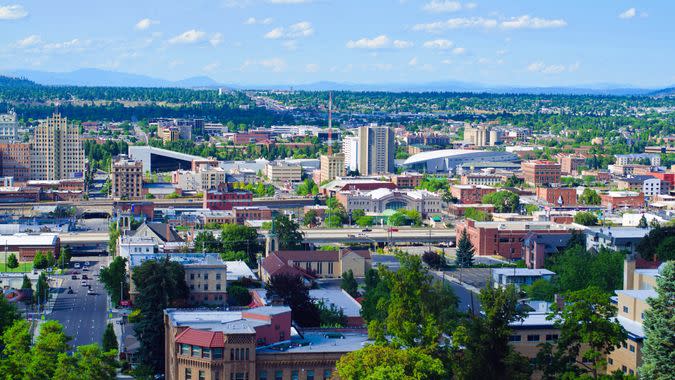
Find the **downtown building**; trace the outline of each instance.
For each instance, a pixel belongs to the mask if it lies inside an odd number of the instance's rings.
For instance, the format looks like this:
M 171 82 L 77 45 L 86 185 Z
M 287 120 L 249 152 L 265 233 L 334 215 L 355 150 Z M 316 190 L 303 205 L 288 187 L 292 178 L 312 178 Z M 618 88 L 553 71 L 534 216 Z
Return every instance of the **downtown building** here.
M 41 122 L 34 132 L 31 155 L 31 178 L 38 180 L 58 180 L 82 177 L 85 170 L 85 155 L 78 127 L 68 123 L 67 118 L 63 118 L 60 114 L 56 114 Z
M 16 113 L 12 110 L 4 114 L 0 114 L 0 140 L 5 142 L 10 141 L 16 141 L 17 137 L 18 122 Z
M 358 154 L 358 170 L 360 175 L 365 176 L 391 173 L 395 172 L 395 138 L 393 129 L 387 126 L 370 125 L 359 127 Z
M 137 200 L 143 198 L 143 165 L 141 161 L 136 161 L 131 159 L 125 155 L 119 155 L 111 165 L 111 185 L 112 197 L 116 199 Z

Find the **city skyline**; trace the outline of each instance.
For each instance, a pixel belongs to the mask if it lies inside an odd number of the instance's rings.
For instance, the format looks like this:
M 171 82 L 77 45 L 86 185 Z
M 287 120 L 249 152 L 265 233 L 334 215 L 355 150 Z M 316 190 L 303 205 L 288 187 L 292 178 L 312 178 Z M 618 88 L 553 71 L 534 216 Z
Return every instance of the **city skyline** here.
M 515 86 L 573 86 L 607 83 L 645 87 L 666 87 L 675 83 L 675 74 L 671 65 L 674 51 L 662 48 L 675 38 L 667 14 L 673 14 L 675 5 L 667 3 L 643 3 L 624 1 L 545 3 L 525 1 L 510 5 L 494 1 L 463 2 L 443 0 L 415 0 L 357 2 L 329 0 L 249 0 L 199 1 L 188 4 L 166 4 L 155 1 L 138 4 L 122 1 L 111 5 L 72 0 L 68 5 L 23 0 L 15 3 L 0 3 L 0 24 L 4 30 L 0 42 L 1 72 L 24 70 L 63 72 L 86 68 L 96 68 L 175 80 L 204 75 L 225 84 L 301 84 L 321 81 L 372 84 L 456 81 Z

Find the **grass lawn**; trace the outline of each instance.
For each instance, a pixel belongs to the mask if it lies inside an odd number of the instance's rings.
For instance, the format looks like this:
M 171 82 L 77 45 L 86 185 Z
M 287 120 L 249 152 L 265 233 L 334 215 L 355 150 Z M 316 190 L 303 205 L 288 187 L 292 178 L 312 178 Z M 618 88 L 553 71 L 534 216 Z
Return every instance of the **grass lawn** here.
M 0 272 L 13 272 L 18 273 L 31 272 L 33 269 L 33 262 L 19 262 L 19 267 L 13 269 L 6 266 L 5 263 L 4 256 L 3 258 L 1 254 L 0 257 Z

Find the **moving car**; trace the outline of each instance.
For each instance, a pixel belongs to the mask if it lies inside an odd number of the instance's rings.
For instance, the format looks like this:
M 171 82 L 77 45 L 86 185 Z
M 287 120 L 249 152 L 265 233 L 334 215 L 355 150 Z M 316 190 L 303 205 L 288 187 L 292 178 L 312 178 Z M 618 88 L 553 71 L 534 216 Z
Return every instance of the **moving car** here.
M 88 286 L 88 285 L 87 281 L 83 280 L 81 282 L 81 286 Z
M 85 274 L 83 274 L 82 277 L 83 280 L 87 280 L 90 278 Z
M 72 275 L 71 278 L 72 280 L 76 280 L 79 278 L 75 275 Z
M 97 294 L 91 289 L 88 289 L 87 291 L 87 295 L 93 295 Z

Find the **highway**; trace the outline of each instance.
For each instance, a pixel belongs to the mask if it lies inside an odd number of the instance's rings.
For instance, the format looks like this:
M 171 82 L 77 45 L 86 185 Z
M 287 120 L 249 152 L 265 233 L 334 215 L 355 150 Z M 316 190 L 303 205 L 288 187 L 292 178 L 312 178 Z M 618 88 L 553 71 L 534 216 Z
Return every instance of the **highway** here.
M 86 261 L 94 265 L 89 266 L 87 271 L 77 270 L 81 272 L 77 276 L 78 280 L 72 280 L 70 275 L 65 276 L 51 314 L 47 315 L 49 320 L 58 320 L 64 327 L 66 334 L 74 339 L 69 343 L 73 348 L 77 346 L 100 342 L 107 323 L 107 294 L 103 286 L 93 274 L 98 273 L 102 261 L 108 258 L 93 257 L 73 259 L 73 263 Z M 87 282 L 95 294 L 87 295 L 87 288 L 81 285 L 82 273 L 91 278 Z M 74 294 L 67 294 L 68 287 L 72 288 Z

